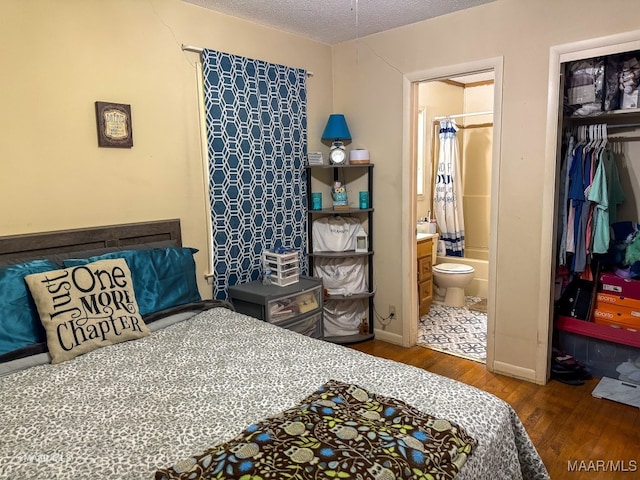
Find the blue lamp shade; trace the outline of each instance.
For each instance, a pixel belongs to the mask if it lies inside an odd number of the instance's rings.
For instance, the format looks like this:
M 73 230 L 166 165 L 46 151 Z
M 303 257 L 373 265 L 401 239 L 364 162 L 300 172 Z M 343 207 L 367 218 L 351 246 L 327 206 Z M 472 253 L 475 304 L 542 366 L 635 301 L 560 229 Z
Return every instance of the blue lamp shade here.
M 322 136 L 322 140 L 351 140 L 351 136 L 344 114 L 331 114 L 329 118 Z

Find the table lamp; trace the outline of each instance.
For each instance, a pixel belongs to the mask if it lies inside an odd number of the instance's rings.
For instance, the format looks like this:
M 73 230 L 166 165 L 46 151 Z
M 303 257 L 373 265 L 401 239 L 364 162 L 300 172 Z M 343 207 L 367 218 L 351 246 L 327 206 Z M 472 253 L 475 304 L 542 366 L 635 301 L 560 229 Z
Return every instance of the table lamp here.
M 322 140 L 328 140 L 332 142 L 329 158 L 332 164 L 343 164 L 347 162 L 346 150 L 343 143 L 344 140 L 351 140 L 351 136 L 344 114 L 331 114 L 328 120 L 324 131 L 322 135 Z

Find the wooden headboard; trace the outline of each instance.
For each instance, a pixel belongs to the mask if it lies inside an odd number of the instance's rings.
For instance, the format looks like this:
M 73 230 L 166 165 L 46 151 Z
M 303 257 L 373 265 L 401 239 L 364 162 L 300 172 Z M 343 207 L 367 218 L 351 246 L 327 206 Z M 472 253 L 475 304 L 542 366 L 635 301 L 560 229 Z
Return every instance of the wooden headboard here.
M 0 263 L 17 258 L 38 258 L 47 257 L 48 255 L 110 247 L 122 247 L 169 240 L 175 241 L 177 246 L 182 246 L 180 220 L 176 219 L 94 227 L 30 234 L 24 234 L 0 237 Z

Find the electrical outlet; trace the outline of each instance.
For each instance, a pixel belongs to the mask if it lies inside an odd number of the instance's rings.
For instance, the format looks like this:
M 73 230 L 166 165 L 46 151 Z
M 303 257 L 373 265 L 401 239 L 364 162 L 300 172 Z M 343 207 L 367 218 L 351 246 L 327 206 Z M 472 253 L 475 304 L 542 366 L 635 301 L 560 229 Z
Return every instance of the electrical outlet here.
M 389 305 L 389 318 L 394 318 L 396 314 L 396 310 L 395 305 Z

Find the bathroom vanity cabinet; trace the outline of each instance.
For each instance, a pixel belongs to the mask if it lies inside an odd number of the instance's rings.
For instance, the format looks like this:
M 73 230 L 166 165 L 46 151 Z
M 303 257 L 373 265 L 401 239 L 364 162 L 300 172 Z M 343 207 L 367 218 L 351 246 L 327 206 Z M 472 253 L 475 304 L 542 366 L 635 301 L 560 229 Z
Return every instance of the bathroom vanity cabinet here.
M 433 259 L 433 240 L 430 236 L 429 238 L 418 239 L 417 244 L 417 277 L 419 308 L 419 316 L 421 317 L 429 313 L 433 295 L 433 277 L 432 273 Z

